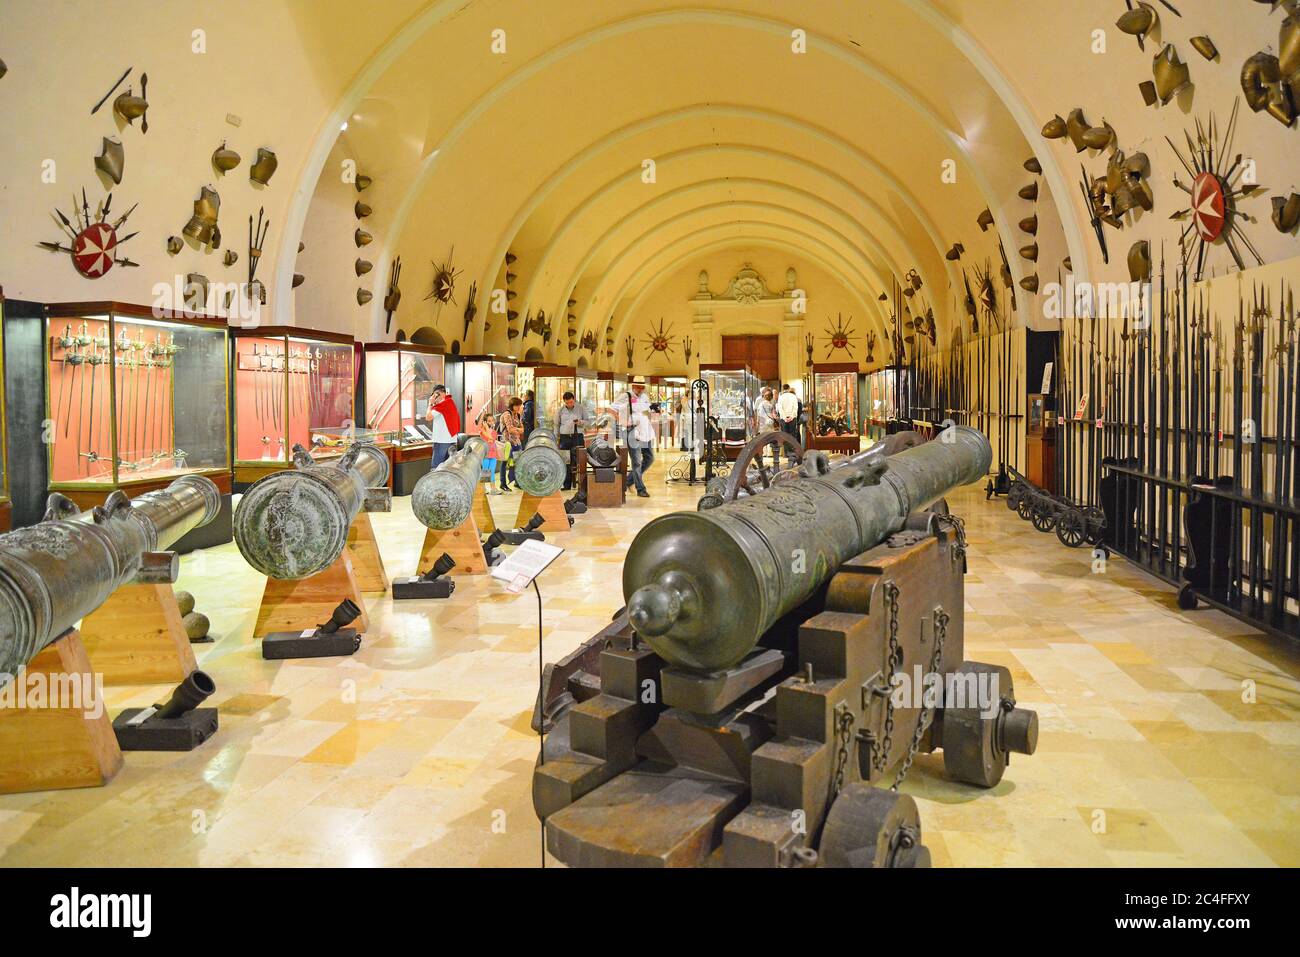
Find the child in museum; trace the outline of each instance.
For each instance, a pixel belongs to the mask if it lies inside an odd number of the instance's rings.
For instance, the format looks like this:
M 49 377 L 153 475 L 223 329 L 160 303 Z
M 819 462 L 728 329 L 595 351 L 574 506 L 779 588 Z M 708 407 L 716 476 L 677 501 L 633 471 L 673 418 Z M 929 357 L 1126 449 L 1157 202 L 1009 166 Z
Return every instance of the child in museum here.
M 489 408 L 485 406 L 477 416 L 475 424 L 478 436 L 483 439 L 487 446 L 482 461 L 480 479 L 486 481 L 488 494 L 502 494 L 501 490 L 497 489 L 494 483 L 498 460 L 498 434 L 494 419 Z

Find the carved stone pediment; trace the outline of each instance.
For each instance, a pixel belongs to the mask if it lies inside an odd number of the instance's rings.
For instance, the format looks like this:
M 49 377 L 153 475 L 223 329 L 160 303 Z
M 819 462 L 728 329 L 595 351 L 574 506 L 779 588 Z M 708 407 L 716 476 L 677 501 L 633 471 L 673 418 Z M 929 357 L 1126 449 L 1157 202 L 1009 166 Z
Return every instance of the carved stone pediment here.
M 711 300 L 730 301 L 741 304 L 753 304 L 765 301 L 780 301 L 787 298 L 790 290 L 794 288 L 794 268 L 787 269 L 788 290 L 780 292 L 771 290 L 762 276 L 747 261 L 730 281 L 723 293 L 715 294 L 709 290 L 709 278 L 707 272 L 702 270 L 699 275 L 698 290 L 694 300 Z

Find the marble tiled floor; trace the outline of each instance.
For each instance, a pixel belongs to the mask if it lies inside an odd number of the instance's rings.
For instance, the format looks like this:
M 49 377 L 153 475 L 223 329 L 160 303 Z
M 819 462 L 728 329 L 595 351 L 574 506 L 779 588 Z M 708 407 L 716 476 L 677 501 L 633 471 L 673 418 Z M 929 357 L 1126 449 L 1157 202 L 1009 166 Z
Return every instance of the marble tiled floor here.
M 371 631 L 355 658 L 266 663 L 249 637 L 263 584 L 230 545 L 184 558 L 180 583 L 212 619 L 216 644 L 198 646 L 201 667 L 216 679 L 222 731 L 191 755 L 129 753 L 125 769 L 104 788 L 0 796 L 0 863 L 7 865 L 538 865 L 540 828 L 530 808 L 530 779 L 537 743 L 528 726 L 538 673 L 536 606 L 531 592 L 515 597 L 485 578 L 460 579 L 451 601 L 395 606 L 387 596 L 370 599 Z M 952 509 L 966 518 L 971 546 L 967 593 L 967 657 L 1009 666 L 1020 704 L 1039 710 L 1041 730 L 1038 754 L 1016 758 L 1000 786 L 987 792 L 945 782 L 941 756 L 920 756 L 904 786 L 920 803 L 925 838 L 937 865 L 1107 866 L 1112 865 L 1300 865 L 1300 655 L 1214 611 L 1179 612 L 1170 589 L 1115 560 L 1096 573 L 1088 550 L 1069 551 L 972 487 L 951 497 Z M 663 484 L 661 464 L 652 472 L 652 499 L 631 499 L 622 510 L 588 512 L 563 540 L 567 553 L 544 575 L 545 657 L 554 661 L 603 626 L 620 604 L 622 555 L 641 524 L 663 511 L 692 506 L 700 490 Z M 410 514 L 408 498 L 374 521 L 392 575 L 413 574 L 423 531 Z M 109 709 L 153 703 L 167 688 L 109 689 Z M 490 500 L 502 525 L 513 525 L 517 494 Z M 1255 704 L 1242 701 L 1245 682 L 1255 689 Z

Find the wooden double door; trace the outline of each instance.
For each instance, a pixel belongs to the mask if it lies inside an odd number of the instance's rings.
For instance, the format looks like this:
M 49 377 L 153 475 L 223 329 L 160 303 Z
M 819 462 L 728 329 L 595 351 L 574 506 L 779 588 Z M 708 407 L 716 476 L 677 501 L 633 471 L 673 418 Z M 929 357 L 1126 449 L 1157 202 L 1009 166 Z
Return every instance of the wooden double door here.
M 722 350 L 721 362 L 726 363 L 743 363 L 749 366 L 756 376 L 766 384 L 778 383 L 780 378 L 779 357 L 779 335 L 723 335 L 722 340 Z

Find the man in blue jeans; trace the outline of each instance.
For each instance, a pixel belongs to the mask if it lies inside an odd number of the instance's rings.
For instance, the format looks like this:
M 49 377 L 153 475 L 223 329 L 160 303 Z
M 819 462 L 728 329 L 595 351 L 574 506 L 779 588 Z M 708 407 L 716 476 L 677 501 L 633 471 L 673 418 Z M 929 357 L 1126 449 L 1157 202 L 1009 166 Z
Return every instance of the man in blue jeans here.
M 619 404 L 619 416 L 628 445 L 630 473 L 627 483 L 628 488 L 635 484 L 638 497 L 649 497 L 643 478 L 644 474 L 652 465 L 654 458 L 654 432 L 649 420 L 650 404 L 645 394 L 645 380 L 643 376 L 635 376 L 631 384 L 631 390 Z

